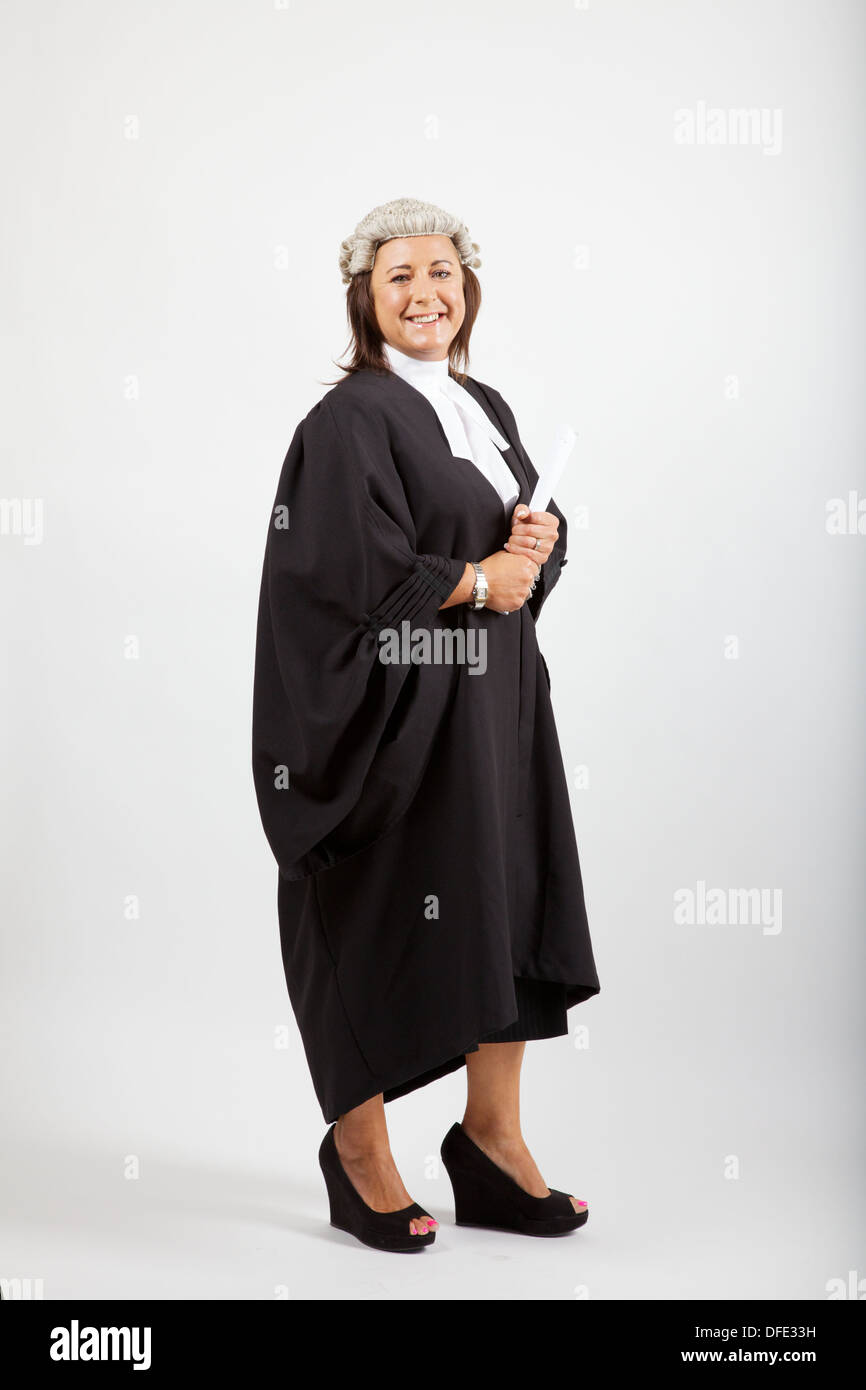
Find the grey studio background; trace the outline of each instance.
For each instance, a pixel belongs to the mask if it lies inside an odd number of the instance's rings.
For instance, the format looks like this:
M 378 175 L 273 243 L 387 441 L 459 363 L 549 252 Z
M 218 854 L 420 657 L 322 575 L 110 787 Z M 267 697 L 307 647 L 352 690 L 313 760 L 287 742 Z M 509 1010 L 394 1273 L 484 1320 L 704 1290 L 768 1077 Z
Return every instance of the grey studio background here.
M 864 506 L 862 5 L 775 0 L 399 5 L 231 3 L 29 5 L 3 6 L 4 261 L 2 482 L 3 668 L 2 1275 L 5 1297 L 545 1299 L 824 1298 L 866 1296 L 862 1176 Z M 590 1201 L 587 1229 L 556 1243 L 457 1228 L 437 1146 L 464 1104 L 462 1071 L 388 1107 L 393 1150 L 408 1187 L 442 1222 L 435 1248 L 411 1263 L 375 1253 L 330 1228 L 316 1153 L 324 1128 L 285 991 L 278 941 L 275 866 L 260 826 L 249 763 L 255 613 L 266 529 L 280 466 L 296 425 L 323 393 L 348 339 L 338 244 L 373 205 L 405 194 L 457 211 L 481 246 L 483 301 L 469 371 L 503 392 L 537 466 L 561 418 L 573 421 L 579 442 L 557 500 L 571 521 L 569 564 L 539 623 L 569 781 L 602 994 L 568 1014 L 573 1035 L 527 1046 L 522 1107 L 525 1135 L 548 1182 Z

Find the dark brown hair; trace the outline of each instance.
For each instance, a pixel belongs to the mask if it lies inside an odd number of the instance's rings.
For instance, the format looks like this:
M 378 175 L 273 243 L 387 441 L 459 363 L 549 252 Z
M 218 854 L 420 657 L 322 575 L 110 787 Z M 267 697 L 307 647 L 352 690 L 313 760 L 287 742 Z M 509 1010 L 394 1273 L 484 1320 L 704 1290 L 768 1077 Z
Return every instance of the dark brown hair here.
M 371 271 L 354 274 L 347 288 L 347 315 L 351 331 L 351 339 L 343 355 L 351 351 L 352 356 L 347 366 L 335 363 L 347 376 L 365 368 L 384 372 L 390 370 L 383 348 L 383 338 L 377 319 L 370 285 Z M 465 375 L 469 360 L 469 342 L 473 326 L 481 305 L 481 285 L 471 268 L 461 263 L 465 306 L 464 319 L 449 348 L 448 358 L 450 367 L 461 384 L 465 384 Z M 338 385 L 338 381 L 321 384 Z

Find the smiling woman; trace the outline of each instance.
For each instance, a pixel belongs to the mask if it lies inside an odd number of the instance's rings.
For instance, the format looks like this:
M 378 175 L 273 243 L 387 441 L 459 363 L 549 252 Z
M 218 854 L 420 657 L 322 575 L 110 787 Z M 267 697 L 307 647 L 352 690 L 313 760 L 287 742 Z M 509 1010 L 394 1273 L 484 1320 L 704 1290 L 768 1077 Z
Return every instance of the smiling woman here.
M 432 360 L 446 356 L 448 347 L 462 326 L 465 316 L 463 279 L 457 257 L 449 238 L 432 235 L 416 241 L 398 238 L 388 243 L 382 254 L 377 256 L 371 276 L 370 286 L 380 329 L 387 342 L 401 349 Z M 400 255 L 407 255 L 425 263 L 417 266 L 410 261 L 399 261 Z
M 462 261 L 451 237 L 440 234 L 390 238 L 383 242 L 371 239 L 370 248 L 374 259 L 371 269 L 350 275 L 347 293 L 347 313 L 351 329 L 350 360 L 345 370 L 350 374 L 368 369 L 383 370 L 388 366 L 383 348 L 387 342 L 421 360 L 449 360 L 456 380 L 464 383 L 471 332 L 481 305 L 481 287 L 470 266 Z M 419 296 L 421 282 L 425 287 Z
M 566 562 L 566 521 L 558 507 L 530 514 L 528 504 L 538 476 L 520 440 L 513 412 L 496 389 L 467 375 L 469 337 L 481 303 L 477 250 L 462 222 L 431 204 L 404 199 L 373 210 L 340 249 L 353 351 L 345 373 L 297 426 L 280 474 L 265 551 L 259 605 L 253 709 L 253 772 L 263 826 L 279 868 L 277 909 L 286 982 L 323 1116 L 330 1125 L 319 1153 L 334 1224 L 382 1250 L 413 1250 L 433 1243 L 436 1221 L 410 1198 L 391 1155 L 384 1104 L 465 1066 L 469 1091 L 463 1119 L 446 1134 L 440 1151 L 453 1186 L 457 1221 L 541 1236 L 572 1230 L 587 1220 L 586 1203 L 546 1185 L 522 1136 L 519 1115 L 520 1070 L 526 1040 L 566 1035 L 568 1008 L 599 993 L 567 788 L 536 621 Z M 380 660 L 380 636 L 405 627 L 430 637 L 417 650 L 484 650 L 484 670 L 456 661 Z

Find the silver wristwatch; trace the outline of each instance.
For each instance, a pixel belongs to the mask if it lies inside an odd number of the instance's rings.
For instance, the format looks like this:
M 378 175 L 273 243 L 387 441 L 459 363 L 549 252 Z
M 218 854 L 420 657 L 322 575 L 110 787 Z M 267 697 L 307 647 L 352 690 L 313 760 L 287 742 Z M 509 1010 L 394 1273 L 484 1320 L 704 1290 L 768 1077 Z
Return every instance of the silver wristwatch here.
M 477 610 L 485 606 L 488 596 L 489 591 L 487 578 L 480 564 L 471 562 L 476 573 L 476 582 L 473 588 L 470 602 L 470 606 Z

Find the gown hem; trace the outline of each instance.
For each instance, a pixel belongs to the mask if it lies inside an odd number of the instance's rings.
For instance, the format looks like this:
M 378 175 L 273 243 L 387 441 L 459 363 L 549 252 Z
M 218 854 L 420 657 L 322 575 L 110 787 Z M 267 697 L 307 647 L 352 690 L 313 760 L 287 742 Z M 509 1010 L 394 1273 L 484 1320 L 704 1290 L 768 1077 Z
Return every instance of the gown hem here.
M 445 1049 L 447 1055 L 445 1061 L 435 1061 L 428 1065 L 415 1066 L 408 1077 L 404 1072 L 390 1082 L 382 1078 L 373 1078 L 351 1102 L 341 1102 L 338 1109 L 331 1108 L 331 1114 L 323 1112 L 326 1123 L 331 1124 L 344 1114 L 381 1093 L 385 1104 L 409 1094 L 465 1066 L 465 1056 L 478 1050 L 479 1043 L 489 1040 L 491 1033 L 503 1031 L 519 1022 L 520 1011 L 502 1023 L 496 1024 L 493 1029 L 474 1029 L 470 1042 Z M 601 987 L 593 984 L 582 985 L 558 981 L 542 980 L 538 978 L 541 983 L 564 984 L 565 992 L 564 1011 L 597 995 Z M 568 1035 L 568 1021 L 564 1018 L 552 1026 L 551 1031 L 537 1031 L 525 1041 L 534 1041 Z M 536 977 L 520 977 L 527 980 Z

